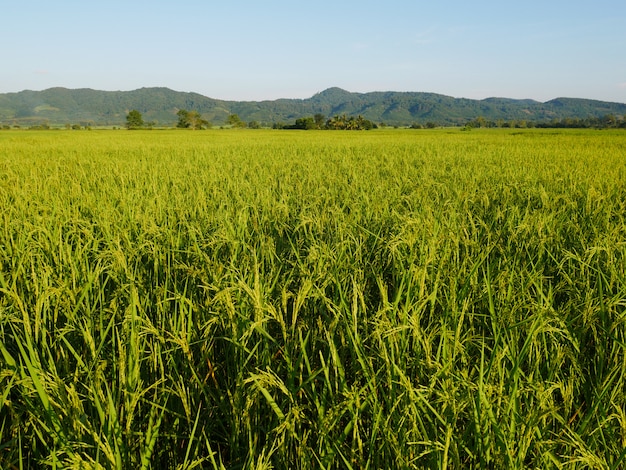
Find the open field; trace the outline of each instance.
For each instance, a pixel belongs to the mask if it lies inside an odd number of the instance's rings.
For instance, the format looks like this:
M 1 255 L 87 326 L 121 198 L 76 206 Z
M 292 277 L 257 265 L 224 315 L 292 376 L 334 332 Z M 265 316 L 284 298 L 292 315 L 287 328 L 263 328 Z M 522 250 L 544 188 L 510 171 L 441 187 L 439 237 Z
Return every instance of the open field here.
M 0 468 L 297 468 L 542 468 L 624 469 L 626 458 L 626 131 L 455 130 L 343 132 L 235 131 L 194 131 L 0 132 Z

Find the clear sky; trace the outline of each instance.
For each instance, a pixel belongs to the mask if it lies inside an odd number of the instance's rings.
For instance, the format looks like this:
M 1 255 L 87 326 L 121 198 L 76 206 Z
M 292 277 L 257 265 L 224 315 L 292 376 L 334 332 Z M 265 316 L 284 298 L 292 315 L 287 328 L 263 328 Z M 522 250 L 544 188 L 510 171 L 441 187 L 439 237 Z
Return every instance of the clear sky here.
M 423 91 L 476 99 L 491 97 L 530 98 L 542 101 L 564 96 L 626 102 L 626 0 L 522 0 L 474 1 L 408 0 L 212 1 L 116 0 L 98 1 L 0 0 L 0 93 L 56 87 L 126 90 L 159 85 L 181 91 L 194 91 L 210 97 L 231 100 L 258 100 L 282 98 L 305 98 L 334 85 L 355 92 L 382 91 Z

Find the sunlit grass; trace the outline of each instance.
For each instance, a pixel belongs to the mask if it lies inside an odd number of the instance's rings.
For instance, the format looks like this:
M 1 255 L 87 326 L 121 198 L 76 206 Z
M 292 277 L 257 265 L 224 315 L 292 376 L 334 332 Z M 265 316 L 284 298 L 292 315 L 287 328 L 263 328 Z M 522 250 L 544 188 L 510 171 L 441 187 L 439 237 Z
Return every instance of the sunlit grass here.
M 205 131 L 0 132 L 0 461 L 2 468 L 357 468 L 622 468 L 626 459 L 626 278 L 626 133 L 614 131 L 429 131 L 313 132 Z

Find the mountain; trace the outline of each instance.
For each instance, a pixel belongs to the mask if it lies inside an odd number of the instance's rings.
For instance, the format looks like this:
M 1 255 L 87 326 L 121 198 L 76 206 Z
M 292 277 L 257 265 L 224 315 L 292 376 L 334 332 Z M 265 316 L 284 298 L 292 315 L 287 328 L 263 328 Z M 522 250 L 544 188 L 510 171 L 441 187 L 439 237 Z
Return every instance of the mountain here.
M 269 124 L 278 122 L 289 123 L 300 117 L 322 114 L 328 117 L 341 114 L 360 115 L 374 122 L 395 125 L 432 122 L 443 125 L 463 124 L 478 117 L 494 121 L 522 120 L 544 122 L 556 119 L 577 119 L 596 118 L 611 114 L 618 116 L 626 116 L 626 104 L 574 98 L 558 98 L 544 103 L 532 100 L 520 100 L 504 98 L 489 98 L 482 100 L 455 98 L 441 94 L 418 92 L 382 92 L 354 93 L 338 88 L 330 88 L 307 99 L 281 99 L 270 101 L 229 101 L 213 99 L 196 93 L 179 92 L 166 88 L 143 88 L 131 91 L 102 91 L 86 89 L 51 88 L 47 90 L 0 94 L 0 125 L 26 125 L 46 123 L 50 125 L 79 124 L 124 126 L 127 112 L 134 109 L 141 112 L 145 121 L 154 121 L 160 125 L 171 126 L 177 122 L 176 112 L 181 109 L 198 111 L 216 126 L 224 123 L 230 114 L 238 114 L 243 121 L 256 121 Z

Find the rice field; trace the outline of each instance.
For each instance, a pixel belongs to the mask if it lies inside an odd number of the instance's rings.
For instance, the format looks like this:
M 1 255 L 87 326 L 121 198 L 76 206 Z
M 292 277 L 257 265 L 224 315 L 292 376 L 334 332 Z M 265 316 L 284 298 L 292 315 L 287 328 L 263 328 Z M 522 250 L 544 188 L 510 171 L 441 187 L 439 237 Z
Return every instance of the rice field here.
M 357 132 L 241 130 L 181 131 L 0 131 L 0 464 L 1 468 L 222 469 L 588 469 L 626 468 L 626 133 L 618 131 L 477 130 L 470 132 L 437 129 Z

